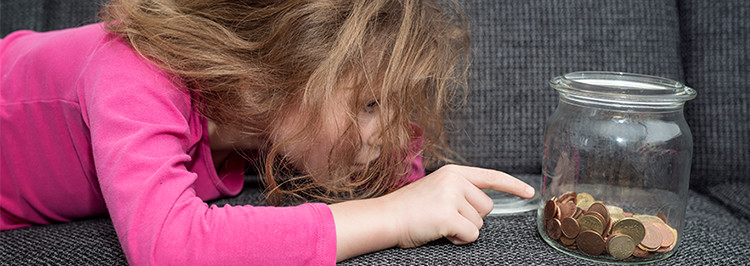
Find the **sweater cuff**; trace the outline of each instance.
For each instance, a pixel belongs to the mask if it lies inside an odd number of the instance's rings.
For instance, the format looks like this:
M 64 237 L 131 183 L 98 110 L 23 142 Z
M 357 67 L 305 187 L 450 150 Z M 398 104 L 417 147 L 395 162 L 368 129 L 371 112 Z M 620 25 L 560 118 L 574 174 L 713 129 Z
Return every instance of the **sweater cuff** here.
M 315 265 L 336 265 L 336 230 L 333 215 L 328 205 L 321 203 L 313 203 L 310 204 L 313 208 L 315 214 L 321 222 L 319 230 L 318 239 L 316 247 L 316 257 L 312 264 Z

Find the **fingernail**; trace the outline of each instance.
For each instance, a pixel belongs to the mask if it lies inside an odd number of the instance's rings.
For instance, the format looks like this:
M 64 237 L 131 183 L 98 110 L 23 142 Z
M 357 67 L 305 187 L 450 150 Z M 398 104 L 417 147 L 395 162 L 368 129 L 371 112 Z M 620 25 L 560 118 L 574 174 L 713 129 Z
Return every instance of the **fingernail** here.
M 529 186 L 526 189 L 526 193 L 529 197 L 533 197 L 535 193 L 535 189 L 533 187 Z

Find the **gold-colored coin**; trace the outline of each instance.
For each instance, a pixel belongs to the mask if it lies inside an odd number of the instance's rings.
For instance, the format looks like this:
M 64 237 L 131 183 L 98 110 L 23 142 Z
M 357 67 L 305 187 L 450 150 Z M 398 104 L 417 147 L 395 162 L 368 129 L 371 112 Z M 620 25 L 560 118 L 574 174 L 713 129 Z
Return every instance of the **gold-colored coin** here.
M 625 234 L 631 237 L 635 243 L 640 243 L 643 239 L 646 233 L 646 230 L 643 223 L 637 219 L 628 217 L 626 217 L 620 220 L 616 223 L 612 225 L 611 234 L 615 234 L 619 233 L 621 234 Z
M 589 214 L 586 214 L 581 217 L 578 221 L 580 227 L 580 231 L 590 230 L 595 232 L 599 234 L 600 235 L 603 233 L 604 229 L 604 225 L 603 221 L 599 218 L 593 215 Z
M 594 200 L 593 196 L 587 193 L 583 192 L 579 193 L 577 193 L 576 199 L 576 203 L 577 207 L 582 208 L 580 209 L 586 210 L 593 204 L 595 200 Z
M 623 234 L 612 234 L 607 240 L 607 249 L 610 255 L 617 259 L 625 259 L 631 256 L 634 252 L 636 248 L 636 244 L 630 236 Z
M 663 220 L 660 218 L 656 216 L 652 215 L 638 214 L 636 214 L 632 217 L 640 221 L 644 224 L 652 222 L 659 222 L 663 223 Z
M 623 212 L 623 209 L 619 207 L 610 205 L 606 205 L 606 207 L 610 215 L 610 219 L 611 219 L 613 224 L 620 220 L 620 219 L 625 218 L 625 216 Z

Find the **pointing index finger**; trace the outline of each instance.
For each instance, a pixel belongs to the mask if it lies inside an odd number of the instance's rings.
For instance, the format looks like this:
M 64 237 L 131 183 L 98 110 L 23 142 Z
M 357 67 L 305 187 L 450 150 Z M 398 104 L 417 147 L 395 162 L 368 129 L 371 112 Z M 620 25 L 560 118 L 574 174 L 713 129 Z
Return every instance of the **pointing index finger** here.
M 465 166 L 460 166 L 462 169 L 458 169 L 465 178 L 477 187 L 481 189 L 490 189 L 515 195 L 524 198 L 529 198 L 533 197 L 535 192 L 534 188 L 520 180 L 510 175 L 500 171 L 475 167 Z

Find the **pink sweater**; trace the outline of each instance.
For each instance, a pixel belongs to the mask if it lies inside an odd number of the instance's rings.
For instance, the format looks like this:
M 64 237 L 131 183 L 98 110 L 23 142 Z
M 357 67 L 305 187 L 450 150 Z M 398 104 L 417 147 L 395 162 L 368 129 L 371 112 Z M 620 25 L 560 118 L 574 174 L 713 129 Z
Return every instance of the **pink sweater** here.
M 0 44 L 0 231 L 37 224 L 47 224 L 109 214 L 130 264 L 181 264 L 179 260 L 198 265 L 219 264 L 335 264 L 336 238 L 333 217 L 327 205 L 312 203 L 294 207 L 210 206 L 203 201 L 239 194 L 242 188 L 244 161 L 229 161 L 217 175 L 211 156 L 205 119 L 192 108 L 188 93 L 177 88 L 166 74 L 144 60 L 124 41 L 105 33 L 100 23 L 77 28 L 44 33 L 21 31 L 8 35 Z M 413 162 L 412 180 L 424 175 L 420 157 Z

